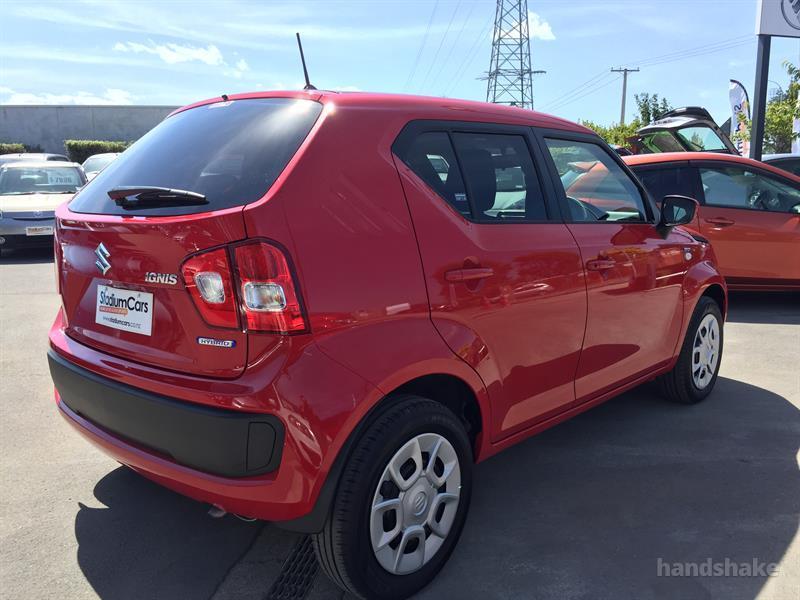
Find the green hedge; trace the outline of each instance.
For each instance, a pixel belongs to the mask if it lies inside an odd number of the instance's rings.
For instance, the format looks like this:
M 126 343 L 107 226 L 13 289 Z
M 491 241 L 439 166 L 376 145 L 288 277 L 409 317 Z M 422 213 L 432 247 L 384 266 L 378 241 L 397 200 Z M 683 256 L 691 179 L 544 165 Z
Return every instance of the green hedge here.
M 64 144 L 67 154 L 72 162 L 82 163 L 91 155 L 103 153 L 122 152 L 128 147 L 129 143 L 122 141 L 75 140 L 65 140 Z
M 21 143 L 4 143 L 0 142 L 0 154 L 4 154 L 21 153 L 25 152 L 25 146 Z

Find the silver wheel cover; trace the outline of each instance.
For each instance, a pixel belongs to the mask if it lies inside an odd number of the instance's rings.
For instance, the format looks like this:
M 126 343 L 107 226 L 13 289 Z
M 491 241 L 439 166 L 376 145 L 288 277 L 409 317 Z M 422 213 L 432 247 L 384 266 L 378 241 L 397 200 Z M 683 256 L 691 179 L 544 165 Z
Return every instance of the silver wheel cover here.
M 402 446 L 389 461 L 377 485 L 370 511 L 370 535 L 373 552 L 380 565 L 389 573 L 403 575 L 417 571 L 430 561 L 440 548 L 452 528 L 460 501 L 461 475 L 458 457 L 451 443 L 440 434 L 424 433 L 415 437 Z
M 719 360 L 720 348 L 720 329 L 718 319 L 712 314 L 707 314 L 701 321 L 696 333 L 693 345 L 691 366 L 694 385 L 701 390 L 706 388 L 710 383 L 716 371 Z

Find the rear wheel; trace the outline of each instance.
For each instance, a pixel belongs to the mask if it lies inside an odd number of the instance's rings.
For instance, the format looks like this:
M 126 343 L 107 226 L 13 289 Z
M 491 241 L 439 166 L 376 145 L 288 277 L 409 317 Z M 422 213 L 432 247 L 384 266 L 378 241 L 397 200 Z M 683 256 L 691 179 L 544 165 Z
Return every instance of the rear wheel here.
M 415 396 L 405 396 L 397 399 L 376 418 L 359 440 L 342 475 L 332 511 L 322 532 L 314 536 L 314 544 L 321 567 L 333 581 L 345 590 L 359 597 L 382 600 L 406 598 L 419 590 L 432 580 L 447 560 L 461 534 L 470 501 L 472 466 L 472 455 L 469 440 L 462 425 L 453 413 L 441 404 Z
M 723 346 L 723 322 L 720 308 L 714 300 L 708 297 L 701 297 L 692 316 L 677 363 L 671 371 L 660 377 L 662 392 L 671 401 L 686 404 L 692 404 L 702 401 L 712 392 L 720 368 Z

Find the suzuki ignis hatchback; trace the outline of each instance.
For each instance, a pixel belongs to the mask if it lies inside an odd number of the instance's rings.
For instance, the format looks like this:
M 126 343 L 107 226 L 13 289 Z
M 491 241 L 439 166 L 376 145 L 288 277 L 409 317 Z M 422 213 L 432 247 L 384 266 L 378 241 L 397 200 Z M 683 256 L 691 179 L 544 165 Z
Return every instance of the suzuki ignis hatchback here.
M 363 598 L 404 598 L 424 586 L 443 567 L 464 526 L 471 496 L 474 463 L 642 382 L 659 378 L 667 397 L 686 404 L 703 400 L 713 389 L 722 353 L 726 290 L 708 244 L 673 226 L 691 221 L 696 203 L 689 198 L 667 197 L 660 212 L 618 157 L 594 133 L 572 123 L 521 109 L 446 99 L 311 91 L 219 97 L 178 110 L 119 157 L 57 212 L 56 250 L 62 307 L 51 330 L 49 358 L 59 410 L 76 429 L 113 458 L 173 490 L 225 510 L 312 534 L 322 568 L 340 586 Z

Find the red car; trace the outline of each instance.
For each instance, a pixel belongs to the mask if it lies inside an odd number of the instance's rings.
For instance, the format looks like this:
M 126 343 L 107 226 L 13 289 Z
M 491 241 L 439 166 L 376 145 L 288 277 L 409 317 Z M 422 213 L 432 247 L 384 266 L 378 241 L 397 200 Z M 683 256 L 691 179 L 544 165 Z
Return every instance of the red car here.
M 710 241 L 718 258 L 719 268 L 731 289 L 800 290 L 800 177 L 774 166 L 735 155 L 697 152 L 693 153 L 670 153 L 629 156 L 624 159 L 655 199 L 668 194 L 678 194 L 697 198 L 700 204 L 696 217 L 688 227 Z
M 694 200 L 667 198 L 659 217 L 639 182 L 601 139 L 579 125 L 525 110 L 451 99 L 310 91 L 248 94 L 209 100 L 178 110 L 105 169 L 57 214 L 57 265 L 62 307 L 51 330 L 49 357 L 59 411 L 73 427 L 116 460 L 171 489 L 221 509 L 313 534 L 321 566 L 338 585 L 364 598 L 406 598 L 432 579 L 454 549 L 468 513 L 474 463 L 643 382 L 659 377 L 668 398 L 685 403 L 699 402 L 712 391 L 720 364 L 727 291 L 710 247 L 677 226 L 693 217 Z M 602 192 L 612 210 L 606 212 L 567 192 L 589 162 L 602 164 L 609 174 Z

